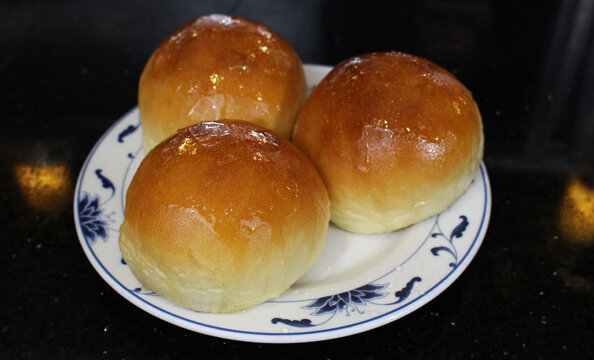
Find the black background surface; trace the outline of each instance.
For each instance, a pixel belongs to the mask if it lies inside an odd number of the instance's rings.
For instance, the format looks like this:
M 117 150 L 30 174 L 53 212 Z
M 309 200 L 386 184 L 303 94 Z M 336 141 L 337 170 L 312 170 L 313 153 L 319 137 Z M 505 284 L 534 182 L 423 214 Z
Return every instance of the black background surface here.
M 592 358 L 594 354 L 594 295 L 594 173 L 594 1 L 466 1 L 462 0 L 393 2 L 357 1 L 105 1 L 3 1 L 0 5 L 0 221 L 0 359 L 179 359 L 186 358 L 441 359 L 464 358 Z M 471 90 L 482 112 L 486 139 L 485 160 L 493 191 L 492 219 L 483 246 L 464 274 L 440 296 L 419 310 L 391 324 L 350 337 L 316 343 L 285 345 L 253 344 L 220 339 L 184 330 L 147 314 L 118 295 L 94 271 L 82 251 L 74 228 L 72 202 L 76 178 L 90 149 L 113 122 L 136 105 L 137 84 L 142 68 L 153 50 L 172 31 L 196 17 L 215 12 L 245 16 L 271 27 L 292 44 L 304 62 L 333 65 L 349 57 L 373 51 L 400 50 L 430 59 L 452 72 Z M 66 180 L 56 187 L 37 181 L 40 169 L 58 169 L 54 175 Z

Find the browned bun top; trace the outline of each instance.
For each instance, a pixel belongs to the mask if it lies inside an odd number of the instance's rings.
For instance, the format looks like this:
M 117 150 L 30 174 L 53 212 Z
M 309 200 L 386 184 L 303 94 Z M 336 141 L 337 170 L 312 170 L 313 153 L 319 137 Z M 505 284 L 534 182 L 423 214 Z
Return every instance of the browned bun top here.
M 251 306 L 280 294 L 309 269 L 321 251 L 329 222 L 329 207 L 326 189 L 315 168 L 301 152 L 283 137 L 256 125 L 242 121 L 221 120 L 214 122 L 205 122 L 186 128 L 160 144 L 147 154 L 136 173 L 127 192 L 124 223 L 121 228 L 120 246 L 124 257 L 139 280 L 149 288 L 181 305 L 202 311 L 228 312 Z
M 442 68 L 424 59 L 398 52 L 368 54 L 349 59 L 337 65 L 314 90 L 304 105 L 295 127 L 293 142 L 306 153 L 318 168 L 328 188 L 332 205 L 332 220 L 341 226 L 360 232 L 372 232 L 387 231 L 408 225 L 443 210 L 462 193 L 472 178 L 482 156 L 483 139 L 481 118 L 471 94 L 455 77 Z M 386 226 L 355 226 L 357 230 L 344 223 L 350 222 L 387 223 L 396 218 L 402 219 Z M 365 212 L 378 219 L 369 219 Z
M 147 151 L 160 141 L 174 134 L 179 129 L 203 121 L 226 118 L 247 120 L 276 131 L 285 137 L 289 137 L 299 108 L 304 100 L 306 92 L 305 77 L 300 59 L 291 46 L 279 35 L 267 27 L 247 19 L 216 14 L 201 17 L 174 32 L 154 52 L 145 67 L 139 83 L 139 105 L 145 136 L 145 146 Z

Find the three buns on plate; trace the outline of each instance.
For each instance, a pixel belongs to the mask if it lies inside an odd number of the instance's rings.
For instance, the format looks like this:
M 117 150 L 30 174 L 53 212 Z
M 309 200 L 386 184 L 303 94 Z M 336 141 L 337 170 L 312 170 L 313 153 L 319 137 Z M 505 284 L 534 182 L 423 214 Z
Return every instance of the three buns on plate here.
M 175 32 L 154 51 L 143 72 L 139 86 L 139 103 L 146 156 L 132 180 L 126 196 L 125 218 L 120 230 L 120 250 L 134 276 L 147 288 L 186 308 L 208 312 L 231 312 L 243 310 L 280 295 L 314 264 L 323 247 L 330 219 L 341 228 L 360 234 L 394 231 L 423 220 L 446 209 L 467 189 L 477 170 L 483 153 L 482 121 L 470 92 L 452 74 L 426 60 L 402 53 L 373 53 L 348 59 L 334 68 L 305 101 L 306 86 L 302 63 L 290 45 L 271 30 L 250 20 L 222 15 L 203 16 Z

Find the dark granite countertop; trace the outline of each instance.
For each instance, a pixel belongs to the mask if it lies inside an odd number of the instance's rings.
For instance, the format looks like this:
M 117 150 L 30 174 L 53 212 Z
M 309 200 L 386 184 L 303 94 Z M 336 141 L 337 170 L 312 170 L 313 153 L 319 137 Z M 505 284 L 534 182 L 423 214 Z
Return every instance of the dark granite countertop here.
M 436 359 L 469 358 L 591 359 L 594 355 L 594 4 L 591 0 L 547 1 L 475 1 L 467 0 L 388 2 L 350 1 L 203 1 L 199 2 L 93 1 L 5 1 L 0 4 L 0 139 L 1 253 L 0 359 L 174 359 L 195 358 Z M 74 225 L 72 205 L 77 175 L 94 144 L 117 119 L 136 105 L 138 78 L 149 55 L 166 35 L 196 16 L 217 12 L 245 16 L 272 27 L 292 44 L 305 63 L 334 65 L 348 57 L 374 51 L 399 50 L 427 58 L 454 73 L 472 92 L 482 112 L 486 142 L 484 159 L 492 186 L 492 218 L 483 245 L 466 271 L 437 298 L 402 319 L 366 332 L 339 339 L 303 344 L 273 345 L 226 340 L 189 331 L 149 315 L 120 296 L 95 272 L 82 250 Z

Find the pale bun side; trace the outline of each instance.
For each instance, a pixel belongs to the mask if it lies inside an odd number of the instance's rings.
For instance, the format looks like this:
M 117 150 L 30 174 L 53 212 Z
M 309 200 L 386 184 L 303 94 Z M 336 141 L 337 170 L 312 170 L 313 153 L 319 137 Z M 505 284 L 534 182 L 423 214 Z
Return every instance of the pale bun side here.
M 293 48 L 279 35 L 264 25 L 242 18 L 215 14 L 200 17 L 171 34 L 155 51 L 148 61 L 141 76 L 139 85 L 138 104 L 142 121 L 144 146 L 147 151 L 182 128 L 201 122 L 226 118 L 246 120 L 275 131 L 285 137 L 289 138 L 300 107 L 305 99 L 307 89 L 302 63 Z
M 295 127 L 292 140 L 315 164 L 327 187 L 331 203 L 331 220 L 339 227 L 357 233 L 378 233 L 396 230 L 424 220 L 445 210 L 465 192 L 475 175 L 483 155 L 483 136 L 481 115 L 470 92 L 450 73 L 429 61 L 403 53 L 390 52 L 369 54 L 349 59 L 336 66 L 314 90 L 302 108 Z
M 186 128 L 160 144 L 147 154 L 134 176 L 126 195 L 125 218 L 120 230 L 119 244 L 124 259 L 132 272 L 143 286 L 181 306 L 201 312 L 231 312 L 243 310 L 278 296 L 287 289 L 313 265 L 322 249 L 329 224 L 329 205 L 326 189 L 315 168 L 304 155 L 286 139 L 257 125 L 241 121 L 205 122 Z

